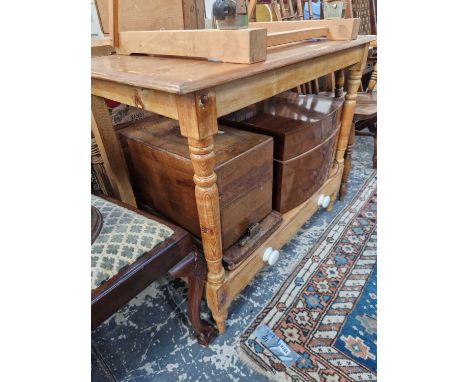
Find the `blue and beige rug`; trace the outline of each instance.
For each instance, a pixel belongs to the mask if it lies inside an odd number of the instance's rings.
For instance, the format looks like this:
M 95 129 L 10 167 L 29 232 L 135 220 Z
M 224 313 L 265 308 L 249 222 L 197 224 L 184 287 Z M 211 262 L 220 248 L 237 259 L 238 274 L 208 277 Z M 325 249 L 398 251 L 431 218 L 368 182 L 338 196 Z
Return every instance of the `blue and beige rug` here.
M 372 164 L 373 140 L 367 137 L 356 137 L 348 192 L 344 200 L 336 202 L 332 211 L 322 210 L 316 213 L 282 249 L 282 255 L 274 267 L 266 267 L 258 274 L 231 305 L 225 334 L 218 336 L 208 348 L 201 347 L 191 336 L 191 330 L 186 314 L 186 300 L 187 296 L 185 283 L 180 280 L 164 277 L 152 284 L 96 329 L 92 334 L 93 349 L 92 358 L 92 382 L 140 382 L 153 381 L 176 382 L 180 381 L 201 382 L 207 381 L 214 382 L 238 381 L 247 382 L 267 382 L 268 377 L 257 372 L 242 361 L 238 354 L 240 337 L 273 297 L 278 289 L 294 270 L 297 263 L 307 255 L 322 236 L 337 215 L 349 206 L 373 173 Z M 209 319 L 209 311 L 204 302 L 201 310 L 205 319 Z
M 377 228 L 376 204 L 377 198 L 376 176 L 372 176 L 348 206 L 339 213 L 316 244 L 294 269 L 273 298 L 242 335 L 240 345 L 243 359 L 256 370 L 273 380 L 284 381 L 315 381 L 320 382 L 375 381 L 377 366 L 377 308 L 376 272 L 377 256 L 376 252 Z M 288 367 L 257 338 L 254 329 L 264 324 L 300 356 L 292 366 Z

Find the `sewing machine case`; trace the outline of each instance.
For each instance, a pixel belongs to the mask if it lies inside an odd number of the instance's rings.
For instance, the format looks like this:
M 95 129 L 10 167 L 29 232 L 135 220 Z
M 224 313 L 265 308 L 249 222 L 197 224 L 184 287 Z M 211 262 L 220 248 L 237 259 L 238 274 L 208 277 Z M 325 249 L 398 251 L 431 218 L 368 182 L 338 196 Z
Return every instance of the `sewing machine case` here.
M 131 180 L 138 202 L 146 205 L 165 216 L 200 238 L 200 229 L 195 196 L 194 172 L 190 157 L 187 138 L 181 136 L 178 121 L 156 116 L 132 124 L 118 132 L 129 168 Z M 227 249 L 239 240 L 253 224 L 260 222 L 272 212 L 273 156 L 273 138 L 221 125 L 214 139 L 215 165 L 219 197 L 223 250 Z M 235 262 L 245 257 L 243 253 Z

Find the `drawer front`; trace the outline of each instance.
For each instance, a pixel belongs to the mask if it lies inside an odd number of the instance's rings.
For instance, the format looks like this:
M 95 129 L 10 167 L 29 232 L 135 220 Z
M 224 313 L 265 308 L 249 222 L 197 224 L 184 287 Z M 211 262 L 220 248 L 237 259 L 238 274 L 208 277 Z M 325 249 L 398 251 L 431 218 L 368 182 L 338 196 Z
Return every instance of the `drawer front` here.
M 274 209 L 282 213 L 284 213 L 296 207 L 305 201 L 315 193 L 323 184 L 328 179 L 328 175 L 333 164 L 335 143 L 337 138 L 339 129 L 335 129 L 332 135 L 324 142 L 306 153 L 287 161 L 274 160 Z

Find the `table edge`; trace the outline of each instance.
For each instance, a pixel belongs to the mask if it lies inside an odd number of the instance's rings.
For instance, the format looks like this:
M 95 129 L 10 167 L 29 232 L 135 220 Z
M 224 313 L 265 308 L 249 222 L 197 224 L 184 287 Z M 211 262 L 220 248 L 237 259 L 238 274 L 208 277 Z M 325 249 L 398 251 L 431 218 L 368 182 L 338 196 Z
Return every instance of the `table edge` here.
M 136 87 L 174 94 L 186 94 L 210 88 L 224 84 L 244 78 L 248 78 L 253 76 L 283 67 L 319 57 L 332 54 L 340 51 L 354 48 L 358 46 L 367 44 L 377 39 L 377 35 L 359 35 L 357 39 L 352 41 L 346 48 L 333 51 L 324 55 L 316 55 L 312 54 L 308 58 L 306 54 L 302 59 L 289 63 L 280 62 L 273 64 L 266 70 L 262 69 L 261 63 L 249 65 L 258 65 L 258 70 L 251 71 L 247 75 L 243 75 L 243 71 L 239 71 L 237 75 L 232 76 L 228 81 L 223 81 L 223 79 L 212 79 L 204 82 L 202 87 L 200 81 L 194 82 L 187 82 L 177 85 L 171 82 L 167 82 L 161 81 L 161 86 L 149 86 L 141 81 L 123 81 L 101 73 L 91 72 L 91 78 L 129 86 Z

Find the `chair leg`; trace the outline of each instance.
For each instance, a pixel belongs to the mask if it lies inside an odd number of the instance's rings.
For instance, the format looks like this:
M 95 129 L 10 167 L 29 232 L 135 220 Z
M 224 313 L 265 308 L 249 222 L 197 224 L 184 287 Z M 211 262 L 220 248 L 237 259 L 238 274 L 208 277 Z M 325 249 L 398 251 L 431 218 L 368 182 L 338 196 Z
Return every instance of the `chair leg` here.
M 206 279 L 207 269 L 204 257 L 198 250 L 194 249 L 193 252 L 175 266 L 169 271 L 169 274 L 174 277 L 187 277 L 188 281 L 188 316 L 194 330 L 194 334 L 199 344 L 206 346 L 211 343 L 218 333 L 218 330 L 207 322 L 200 319 L 200 305 L 203 294 Z
M 352 156 L 352 152 L 355 139 L 355 126 L 353 122 L 351 129 L 350 135 L 345 153 L 344 154 L 344 165 L 343 172 L 339 194 L 339 200 L 343 199 L 348 189 L 348 181 L 351 168 Z
M 368 129 L 373 133 L 374 144 L 373 159 L 373 169 L 377 169 L 377 126 L 375 123 L 374 126 L 371 128 Z
M 374 145 L 373 162 L 373 169 L 377 169 L 377 135 L 375 135 L 374 138 Z

